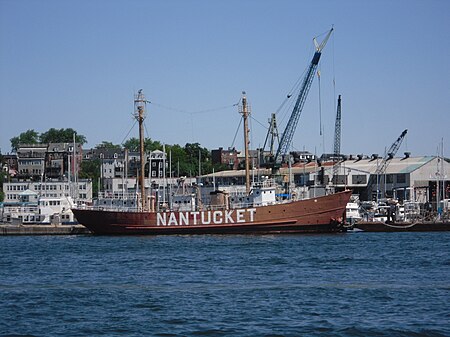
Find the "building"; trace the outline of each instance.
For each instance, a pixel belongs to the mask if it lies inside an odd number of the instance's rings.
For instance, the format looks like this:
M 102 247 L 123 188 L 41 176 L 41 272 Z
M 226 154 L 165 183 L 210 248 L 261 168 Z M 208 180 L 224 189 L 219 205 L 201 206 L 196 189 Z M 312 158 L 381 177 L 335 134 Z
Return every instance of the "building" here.
M 75 149 L 73 143 L 48 143 L 45 159 L 45 170 L 44 177 L 46 180 L 51 179 L 58 179 L 60 180 L 66 178 L 71 180 L 80 172 L 83 152 L 81 144 L 77 143 L 75 145 Z
M 317 157 L 313 154 L 307 151 L 294 151 L 290 152 L 290 154 L 293 158 L 295 163 L 300 162 L 310 162 L 315 160 L 316 158 Z
M 381 174 L 376 173 L 381 164 L 383 159 L 376 156 L 368 157 L 360 156 L 342 161 L 338 165 L 335 190 L 352 189 L 355 194 L 359 194 L 361 200 L 376 200 L 384 198 L 396 198 L 402 200 L 412 200 L 420 202 L 435 202 L 438 195 L 436 188 L 439 184 L 439 195 L 441 200 L 444 194 L 444 199 L 450 198 L 450 163 L 435 156 L 410 157 L 409 154 L 402 158 L 393 158 L 388 160 L 385 172 Z M 333 180 L 333 164 L 324 164 L 321 169 L 312 174 L 311 179 L 319 184 L 321 179 L 325 185 L 330 185 Z
M 127 150 L 125 150 L 115 147 L 99 147 L 83 151 L 83 160 L 96 160 L 100 161 L 101 170 L 100 171 L 100 176 L 102 180 L 105 179 L 119 177 L 125 177 L 125 170 L 126 172 L 125 162 L 128 154 Z
M 230 170 L 237 170 L 239 167 L 240 159 L 238 158 L 239 152 L 233 147 L 228 148 L 228 150 L 224 150 L 221 146 L 219 149 L 213 150 L 212 149 L 211 154 L 212 164 L 214 165 L 218 164 L 222 165 L 226 165 Z
M 100 160 L 101 171 L 100 174 L 101 179 L 136 177 L 140 168 L 140 157 L 138 152 L 130 152 L 126 149 L 100 147 L 85 151 L 83 155 L 84 160 Z M 145 169 L 147 177 L 149 175 L 154 178 L 163 177 L 164 173 L 164 168 L 163 163 L 165 163 L 167 158 L 166 153 L 160 150 L 156 150 L 146 154 L 147 161 Z M 149 172 L 149 166 L 150 168 L 150 175 Z
M 19 179 L 30 179 L 40 181 L 44 175 L 45 165 L 45 161 L 47 149 L 47 145 L 41 144 L 32 144 L 28 145 L 24 144 L 21 144 L 17 151 L 18 172 L 17 177 Z
M 349 155 L 346 160 L 339 162 L 337 169 L 337 175 L 333 177 L 334 171 L 333 162 L 311 161 L 294 163 L 290 168 L 285 166 L 280 169 L 281 176 L 279 180 L 286 188 L 298 189 L 298 195 L 309 196 L 318 196 L 345 189 L 352 189 L 354 194 L 358 194 L 361 200 L 375 200 L 385 198 L 396 198 L 402 200 L 412 200 L 423 203 L 427 202 L 436 203 L 437 196 L 441 199 L 450 199 L 450 163 L 437 157 L 428 156 L 395 158 L 389 160 L 384 174 L 376 176 L 377 167 L 380 167 L 382 159 L 359 155 L 354 157 Z M 201 176 L 198 181 L 205 186 L 214 185 L 218 188 L 236 187 L 245 185 L 245 170 L 229 170 Z M 255 169 L 250 172 L 252 181 L 259 181 L 260 177 L 271 176 L 271 170 Z M 309 193 L 304 193 L 306 189 Z
M 150 152 L 150 153 L 148 157 L 148 162 L 150 169 L 149 177 L 153 178 L 163 178 L 165 175 L 167 166 L 166 157 L 166 153 L 162 151 L 158 150 L 157 150 Z
M 92 181 L 88 180 L 79 180 L 75 183 L 66 181 L 47 181 L 43 182 L 23 181 L 8 182 L 3 184 L 3 190 L 5 197 L 4 202 L 6 203 L 17 202 L 21 200 L 21 196 L 26 191 L 35 193 L 38 197 L 59 198 L 72 197 L 76 202 L 88 204 L 92 202 Z
M 50 143 L 48 144 L 20 144 L 17 153 L 17 173 L 15 177 L 20 180 L 44 181 L 49 179 L 54 180 L 60 180 L 69 179 L 75 176 L 81 170 L 82 150 L 81 144 L 75 144 L 75 148 L 73 143 Z M 9 170 L 14 167 L 14 163 L 11 159 L 7 165 L 11 165 Z
M 6 173 L 10 175 L 8 176 L 14 177 L 17 175 L 18 171 L 18 162 L 17 155 L 15 154 L 5 154 L 7 155 L 2 155 L 2 171 Z

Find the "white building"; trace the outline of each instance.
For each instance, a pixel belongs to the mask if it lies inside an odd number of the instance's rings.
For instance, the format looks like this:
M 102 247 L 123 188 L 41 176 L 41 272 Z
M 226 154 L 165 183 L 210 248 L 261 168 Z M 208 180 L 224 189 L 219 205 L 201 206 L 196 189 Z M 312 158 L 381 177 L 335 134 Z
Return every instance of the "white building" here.
M 376 200 L 378 190 L 378 198 L 393 197 L 405 200 L 413 200 L 419 202 L 435 202 L 438 195 L 440 199 L 446 199 L 450 198 L 450 163 L 435 156 L 428 156 L 414 157 L 406 156 L 402 158 L 393 158 L 388 160 L 386 169 L 383 174 L 375 174 L 382 163 L 382 159 L 374 157 L 365 158 L 361 157 L 351 160 L 342 161 L 338 166 L 335 188 L 339 190 L 347 188 L 352 189 L 355 193 L 360 195 L 361 200 Z M 311 179 L 318 184 L 323 182 L 324 185 L 331 185 L 333 181 L 333 169 L 332 165 L 324 165 L 315 172 L 311 174 Z M 438 191 L 435 186 L 439 186 Z
M 89 180 L 79 180 L 76 184 L 72 182 L 62 181 L 36 182 L 25 181 L 9 182 L 3 184 L 3 191 L 5 196 L 4 203 L 17 202 L 20 200 L 20 194 L 27 190 L 35 192 L 39 197 L 54 198 L 71 197 L 79 203 L 92 203 L 92 182 Z

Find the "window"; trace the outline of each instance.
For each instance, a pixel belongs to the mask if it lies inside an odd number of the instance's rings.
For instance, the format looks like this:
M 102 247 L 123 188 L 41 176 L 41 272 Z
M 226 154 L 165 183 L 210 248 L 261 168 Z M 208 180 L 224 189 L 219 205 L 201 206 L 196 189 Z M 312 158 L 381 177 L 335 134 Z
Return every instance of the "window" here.
M 366 175 L 353 175 L 352 178 L 352 184 L 365 184 L 367 183 L 367 179 Z
M 397 173 L 396 178 L 397 183 L 406 183 L 406 174 L 398 174 Z
M 393 176 L 392 174 L 388 174 L 387 176 L 386 174 L 386 183 L 393 183 Z
M 343 185 L 347 184 L 347 176 L 345 175 L 338 175 L 334 177 L 333 178 L 333 182 L 338 185 Z

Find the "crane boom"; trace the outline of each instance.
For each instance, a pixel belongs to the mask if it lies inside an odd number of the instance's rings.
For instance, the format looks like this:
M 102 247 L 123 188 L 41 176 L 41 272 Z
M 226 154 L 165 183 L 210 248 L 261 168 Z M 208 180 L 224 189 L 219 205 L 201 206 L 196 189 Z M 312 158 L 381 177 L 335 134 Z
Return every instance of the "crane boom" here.
M 407 133 L 407 129 L 405 129 L 397 139 L 391 146 L 383 158 L 380 164 L 377 164 L 377 168 L 374 173 L 371 177 L 369 181 L 369 185 L 373 186 L 375 182 L 375 176 L 376 178 L 376 200 L 377 202 L 381 192 L 381 196 L 386 196 L 386 180 L 385 173 L 390 161 L 395 155 L 400 147 L 403 140 Z
M 341 133 L 341 95 L 338 96 L 338 101 L 336 117 L 335 124 L 335 129 L 334 148 L 334 154 L 336 157 L 340 155 L 340 151 Z
M 335 163 L 333 167 L 333 176 L 336 184 L 337 180 L 337 176 L 339 167 L 336 163 L 339 161 L 340 152 L 341 134 L 341 95 L 339 95 L 338 98 L 337 110 L 335 124 L 335 128 L 334 149 L 334 159 Z
M 384 173 L 386 170 L 389 163 L 389 161 L 388 160 L 393 158 L 397 152 L 400 147 L 403 140 L 407 133 L 407 129 L 405 129 L 402 133 L 397 139 L 391 146 L 384 157 L 381 163 L 378 167 L 375 173 L 379 175 Z
M 300 116 L 309 91 L 321 56 L 321 53 L 327 42 L 333 30 L 332 27 L 324 39 L 319 45 L 314 37 L 314 42 L 316 50 L 302 83 L 296 102 L 286 127 L 282 135 L 274 160 L 274 165 L 281 165 L 283 155 L 287 154 L 291 145 L 292 141 L 298 122 Z

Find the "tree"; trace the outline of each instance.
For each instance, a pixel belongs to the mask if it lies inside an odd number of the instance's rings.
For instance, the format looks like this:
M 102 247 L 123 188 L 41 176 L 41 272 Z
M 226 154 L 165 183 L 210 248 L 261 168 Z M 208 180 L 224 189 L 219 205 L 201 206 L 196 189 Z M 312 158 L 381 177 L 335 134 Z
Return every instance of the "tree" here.
M 169 159 L 169 153 L 171 154 L 172 170 L 172 176 L 187 176 L 189 172 L 189 168 L 187 166 L 187 162 L 188 162 L 186 154 L 184 148 L 177 144 L 173 144 L 175 145 L 167 145 L 166 148 L 166 152 Z
M 97 196 L 98 194 L 99 186 L 98 182 L 100 175 L 100 167 L 101 165 L 100 160 L 96 159 L 98 160 L 83 160 L 81 164 L 81 169 L 79 173 L 79 178 L 84 179 L 91 179 L 93 188 L 93 196 Z
M 187 165 L 189 172 L 186 172 L 186 175 L 192 176 L 193 175 L 212 173 L 212 166 L 208 167 L 207 163 L 210 162 L 210 152 L 208 149 L 201 147 L 199 143 L 187 143 L 184 148 L 186 153 Z M 199 158 L 201 164 L 199 167 Z M 211 169 L 211 172 L 207 171 Z M 201 172 L 198 171 L 201 169 Z
M 139 141 L 137 138 L 133 137 L 123 143 L 123 146 L 124 148 L 129 150 L 130 151 L 135 152 L 139 151 Z
M 23 132 L 18 136 L 14 137 L 10 139 L 12 152 L 17 152 L 17 150 L 19 146 L 19 144 L 38 144 L 39 142 L 39 135 L 35 130 L 31 129 L 28 130 L 24 132 Z
M 149 138 L 145 138 L 144 143 L 144 149 L 146 152 L 151 151 L 160 150 L 162 151 L 163 149 L 163 145 L 158 141 L 153 141 Z
M 102 141 L 102 143 L 96 146 L 98 147 L 95 148 L 99 148 L 114 149 L 120 150 L 122 149 L 120 145 L 113 144 L 112 142 L 106 141 Z
M 145 138 L 144 141 L 144 151 L 147 152 L 158 150 L 162 150 L 163 149 L 163 145 L 158 141 L 154 141 L 149 138 Z M 139 150 L 139 139 L 134 137 L 132 137 L 123 143 L 123 147 L 133 152 L 138 152 Z
M 58 129 L 52 128 L 47 131 L 40 134 L 32 129 L 22 133 L 18 136 L 10 139 L 12 152 L 16 152 L 20 144 L 35 144 L 42 143 L 46 144 L 51 143 L 73 143 L 73 136 L 75 133 L 75 142 L 83 144 L 87 143 L 87 138 L 83 135 L 79 135 L 76 131 L 71 128 L 63 129 Z
M 88 141 L 84 135 L 79 135 L 76 131 L 71 128 L 63 129 L 64 128 L 58 129 L 52 128 L 45 132 L 40 135 L 40 143 L 71 143 L 74 141 L 73 137 L 75 133 L 75 142 L 78 143 L 84 144 Z

